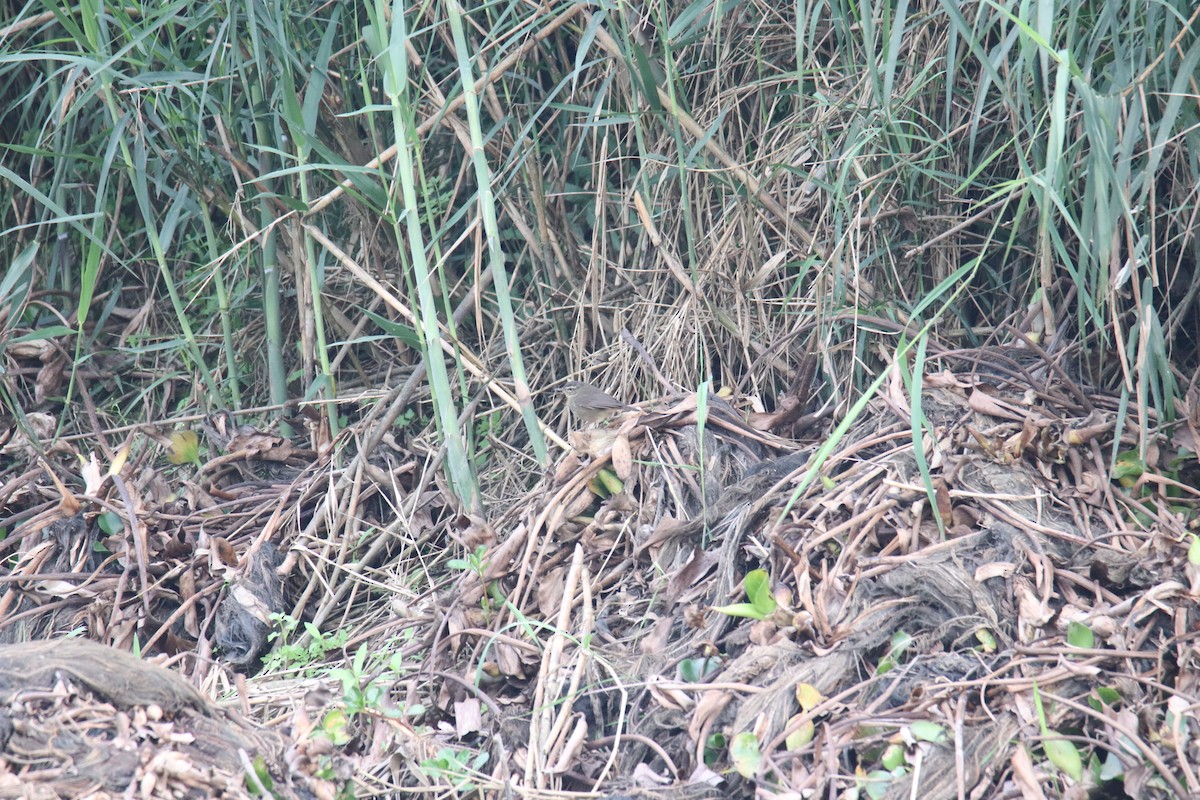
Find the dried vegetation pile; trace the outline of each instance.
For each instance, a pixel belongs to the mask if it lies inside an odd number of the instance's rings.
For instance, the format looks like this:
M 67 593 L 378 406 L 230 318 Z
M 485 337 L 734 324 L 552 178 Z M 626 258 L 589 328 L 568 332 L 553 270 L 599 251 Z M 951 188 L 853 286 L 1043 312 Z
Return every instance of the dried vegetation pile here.
M 806 479 L 813 448 L 729 426 L 719 404 L 701 428 L 694 397 L 655 405 L 611 428 L 576 435 L 577 452 L 513 513 L 512 535 L 491 551 L 484 579 L 502 582 L 506 605 L 490 605 L 477 576 L 466 575 L 453 590 L 442 657 L 468 682 L 481 671 L 494 679 L 477 690 L 454 680 L 442 690 L 444 708 L 472 719 L 481 703 L 489 710 L 479 734 L 504 744 L 513 757 L 496 775 L 518 775 L 524 785 L 576 789 L 712 783 L 712 797 L 751 792 L 737 773 L 763 779 L 784 793 L 868 785 L 891 797 L 993 796 L 1019 791 L 1035 797 L 1050 765 L 1030 760 L 1062 736 L 1099 760 L 1122 764 L 1129 796 L 1194 795 L 1196 744 L 1183 732 L 1182 713 L 1196 687 L 1194 598 L 1200 575 L 1181 516 L 1163 493 L 1149 492 L 1137 502 L 1114 495 L 1105 476 L 1115 409 L 1112 399 L 1036 376 L 1002 350 L 949 353 L 927 380 L 921 403 L 932 427 L 924 437 L 934 481 L 924 486 L 911 444 L 911 402 L 902 391 L 887 392 L 833 451 L 815 482 Z M 742 578 L 758 568 L 770 575 L 770 600 L 748 619 L 713 610 L 742 600 Z M 888 749 L 908 769 L 891 781 L 872 771 Z M 744 744 L 744 753 L 711 752 L 714 741 Z M 533 630 L 543 646 L 532 648 L 521 634 Z M 727 768 L 721 775 L 704 766 L 706 756 Z M 1155 522 L 1148 533 L 1130 519 Z M 596 479 L 607 469 L 620 483 Z
M 1182 726 L 1195 681 L 1196 597 L 1200 577 L 1188 532 L 1159 472 L 1126 481 L 1140 492 L 1114 492 L 1104 465 L 1114 435 L 1115 401 L 1079 385 L 1026 349 L 946 351 L 929 362 L 922 398 L 927 485 L 912 446 L 912 399 L 897 383 L 878 397 L 839 442 L 819 414 L 749 414 L 778 432 L 760 431 L 720 396 L 671 395 L 571 434 L 573 448 L 542 481 L 491 522 L 444 514 L 444 497 L 386 445 L 345 471 L 320 458 L 282 478 L 290 460 L 303 460 L 280 441 L 241 430 L 226 446 L 238 457 L 214 459 L 184 514 L 178 498 L 155 497 L 156 479 L 131 487 L 97 475 L 95 497 L 137 495 L 142 545 L 97 561 L 95 542 L 114 543 L 91 521 L 57 507 L 19 526 L 21 591 L 9 591 L 2 633 L 7 641 L 77 630 L 178 653 L 221 651 L 234 664 L 252 665 L 263 649 L 266 611 L 285 611 L 347 634 L 336 651 L 359 655 L 342 679 L 362 696 L 360 714 L 334 727 L 361 749 L 334 759 L 377 791 L 451 783 L 489 790 L 648 792 L 657 797 L 749 794 L 751 780 L 783 793 L 873 786 L 888 797 L 921 797 L 990 796 L 1057 784 L 1047 744 L 1061 737 L 1123 775 L 1129 796 L 1185 796 L 1197 790 L 1195 743 Z M 113 791 L 136 775 L 149 784 L 225 787 L 218 768 L 181 745 L 125 731 L 109 743 L 132 751 L 180 748 L 176 756 L 103 762 Z M 329 711 L 331 675 L 312 669 L 243 687 L 261 717 L 288 719 L 287 733 L 299 739 Z M 300 791 L 330 750 L 276 746 L 277 792 Z M 331 484 L 352 504 L 335 518 L 383 529 L 357 550 L 348 528 L 338 537 L 305 533 L 330 518 Z M 78 774 L 49 769 L 58 748 L 27 756 L 62 797 L 78 789 Z M 183 660 L 200 685 L 220 691 L 225 673 L 206 660 Z M 19 683 L 9 688 L 14 717 L 46 718 Z M 174 708 L 153 696 L 141 701 L 157 719 Z M 817 472 L 810 475 L 821 442 L 837 442 Z M 239 539 L 250 544 L 242 567 L 228 548 Z M 71 693 L 103 690 L 65 676 Z M 765 592 L 747 578 L 759 569 L 770 577 Z M 1176 454 L 1164 441 L 1157 457 L 1169 464 Z M 883 773 L 884 758 L 896 759 L 891 780 Z M 436 590 L 411 590 L 436 575 Z
M 333 4 L 293 8 L 257 26 L 228 24 L 197 3 L 185 37 L 172 11 L 109 9 L 134 31 L 101 55 L 81 51 L 103 26 L 74 29 L 53 14 L 27 15 L 0 31 L 34 56 L 0 61 L 6 96 L 33 137 L 5 150 L 39 191 L 14 194 L 16 267 L 0 280 L 0 552 L 8 566 L 0 596 L 0 796 L 76 797 L 136 789 L 146 796 L 332 796 L 340 786 L 373 796 L 895 798 L 1110 796 L 1200 797 L 1200 550 L 1195 529 L 1200 441 L 1196 271 L 1195 10 L 1176 0 L 1125 20 L 1073 4 L 651 4 L 480 4 L 452 31 L 457 2 L 411 6 L 408 30 Z M 602 383 L 635 407 L 600 425 L 570 424 L 555 389 L 568 376 Z M 198 695 L 112 654 L 21 645 L 71 634 L 167 659 Z M 446 431 L 463 431 L 482 502 L 464 502 L 449 477 Z M 183 65 L 147 76 L 140 48 L 175 42 Z M 430 392 L 429 353 L 446 360 L 449 398 Z M 44 108 L 22 87 L 67 84 Z M 51 145 L 37 133 L 69 110 L 74 116 Z M 74 263 L 88 265 L 96 292 L 78 291 Z M 1153 49 L 1109 54 L 1133 39 Z M 82 310 L 54 305 L 87 294 Z

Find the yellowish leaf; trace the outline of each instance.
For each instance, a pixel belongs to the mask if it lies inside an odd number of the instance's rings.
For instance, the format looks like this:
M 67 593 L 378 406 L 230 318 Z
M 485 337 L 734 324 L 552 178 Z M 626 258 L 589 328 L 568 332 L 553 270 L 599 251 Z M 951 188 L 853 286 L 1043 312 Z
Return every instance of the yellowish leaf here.
M 185 430 L 183 431 L 176 431 L 169 434 L 170 445 L 168 451 L 167 458 L 172 464 L 199 463 L 199 451 L 198 436 L 194 431 Z

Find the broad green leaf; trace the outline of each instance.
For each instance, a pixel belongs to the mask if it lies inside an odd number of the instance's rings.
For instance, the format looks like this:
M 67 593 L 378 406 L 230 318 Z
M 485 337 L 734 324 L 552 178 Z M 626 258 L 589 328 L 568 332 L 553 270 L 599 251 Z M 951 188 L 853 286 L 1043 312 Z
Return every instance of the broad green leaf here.
M 860 786 L 871 800 L 882 800 L 887 796 L 889 786 L 893 779 L 893 774 L 880 770 L 874 770 L 867 774 L 859 776 L 858 781 Z
M 1102 711 L 1106 706 L 1113 707 L 1120 701 L 1121 697 L 1118 692 L 1110 687 L 1097 687 L 1088 697 L 1088 703 L 1091 708 L 1096 711 Z
M 730 756 L 736 770 L 745 778 L 751 778 L 756 775 L 761 764 L 762 758 L 757 738 L 754 733 L 744 732 L 736 735 L 730 743 Z
M 946 738 L 946 734 L 944 726 L 930 721 L 919 720 L 912 723 L 909 727 L 913 735 L 917 740 L 935 743 L 945 742 Z
M 893 744 L 888 746 L 881 758 L 882 765 L 890 772 L 894 771 L 903 767 L 907 764 L 907 756 L 906 749 L 901 745 L 897 744 Z
M 1048 728 L 1045 710 L 1042 703 L 1039 689 L 1035 679 L 1033 686 L 1033 695 L 1035 710 L 1043 740 L 1043 749 L 1048 759 L 1061 771 L 1076 781 L 1081 779 L 1083 772 L 1083 764 L 1081 756 L 1074 744 L 1064 739 L 1059 735 Z
M 720 667 L 718 659 L 707 657 L 705 658 L 692 658 L 681 661 L 678 668 L 680 677 L 685 681 L 692 683 L 699 682 L 706 676 Z
M 799 749 L 810 743 L 813 739 L 815 735 L 815 723 L 811 720 L 807 720 L 801 724 L 799 728 L 787 736 L 785 742 L 787 749 L 794 751 Z M 789 720 L 789 724 L 800 716 L 796 715 Z
M 1061 771 L 1076 781 L 1081 780 L 1083 775 L 1083 763 L 1078 750 L 1072 742 L 1059 738 L 1051 738 L 1043 740 L 1043 748 L 1049 760 Z
M 1073 621 L 1069 623 L 1067 635 L 1067 641 L 1070 646 L 1088 649 L 1094 648 L 1095 644 L 1093 631 L 1087 626 L 1077 621 Z
M 760 568 L 746 574 L 743 582 L 747 597 L 752 605 L 764 618 L 776 610 L 777 604 L 771 592 L 771 582 L 768 573 Z

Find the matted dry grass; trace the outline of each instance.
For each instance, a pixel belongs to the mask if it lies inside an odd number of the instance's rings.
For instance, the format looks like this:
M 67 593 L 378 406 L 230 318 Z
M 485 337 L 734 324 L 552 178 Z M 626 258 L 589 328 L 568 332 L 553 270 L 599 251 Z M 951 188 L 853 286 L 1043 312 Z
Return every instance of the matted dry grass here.
M 15 312 L 1 376 L 22 421 L 0 420 L 0 550 L 9 565 L 0 600 L 0 637 L 9 643 L 75 634 L 164 659 L 226 713 L 271 729 L 262 753 L 209 759 L 185 747 L 186 718 L 153 696 L 112 696 L 61 669 L 48 684 L 5 694 L 24 751 L 3 753 L 0 795 L 75 796 L 135 788 L 145 796 L 238 796 L 269 772 L 278 796 L 330 796 L 347 784 L 363 796 L 986 798 L 1200 796 L 1196 507 L 1200 404 L 1194 373 L 1194 196 L 1186 136 L 1156 131 L 1159 242 L 1121 214 L 1110 260 L 1157 266 L 1122 288 L 1098 281 L 1100 323 L 1079 312 L 1083 288 L 1060 262 L 1023 186 L 1046 130 L 979 89 L 985 70 L 967 47 L 943 87 L 924 59 L 958 35 L 942 3 L 907 4 L 910 22 L 891 53 L 894 105 L 878 104 L 876 32 L 813 8 L 801 31 L 769 4 L 724 4 L 710 23 L 696 17 L 676 39 L 646 9 L 524 4 L 487 45 L 478 90 L 493 124 L 486 141 L 533 404 L 552 444 L 552 464 L 540 464 L 516 415 L 507 344 L 494 296 L 459 88 L 448 61 L 413 82 L 418 133 L 431 187 L 427 217 L 454 326 L 452 352 L 485 500 L 482 515 L 467 514 L 447 486 L 418 346 L 379 323 L 416 320 L 396 233 L 362 198 L 331 187 L 346 176 L 312 170 L 316 198 L 304 214 L 272 195 L 263 203 L 280 242 L 287 369 L 307 391 L 330 363 L 337 398 L 222 416 L 180 416 L 175 409 L 213 407 L 184 349 L 140 237 L 114 222 L 110 240 L 127 257 L 124 295 L 97 294 L 83 353 L 70 337 L 38 337 Z M 321 110 L 325 146 L 385 176 L 397 151 L 381 130 L 347 124 L 357 100 L 331 84 Z M 195 259 L 252 287 L 262 224 L 237 207 L 255 175 L 240 175 L 214 195 L 228 200 L 224 252 Z M 1149 410 L 1150 306 L 1137 281 L 1158 281 L 1164 305 L 1158 352 L 1179 358 L 1176 419 L 1158 420 Z M 593 379 L 638 408 L 606 425 L 575 430 L 553 390 L 565 378 Z M 248 405 L 266 404 L 265 321 L 247 312 L 233 352 L 212 355 L 213 375 L 238 362 Z M 673 88 L 648 97 L 629 43 L 655 56 L 673 46 Z M 773 607 L 750 620 L 713 609 L 743 602 L 743 581 L 758 569 L 769 577 Z M 413 12 L 425 55 L 447 58 L 440 6 Z M 104 772 L 71 773 L 71 754 L 101 752 L 108 741 L 125 748 Z M 911 343 L 931 319 L 921 392 L 907 388 Z M 1132 341 L 1141 334 L 1143 362 L 1085 363 L 1105 346 Z M 988 38 L 1008 37 L 991 4 L 963 5 Z M 167 463 L 191 430 L 207 449 L 194 468 Z M 297 436 L 241 425 L 285 410 Z M 1084 756 L 1083 778 L 1068 779 L 1064 740 Z M 76 722 L 88 728 L 76 750 L 52 742 Z M 302 627 L 270 643 L 273 611 Z M 711 377 L 723 400 L 686 391 Z M 1139 85 L 1122 110 L 1150 106 Z M 1062 249 L 1077 256 L 1096 242 L 1067 240 Z M 21 220 L 46 216 L 26 197 Z M 860 410 L 871 381 L 895 368 Z M 358 75 L 348 48 L 335 66 Z M 590 34 L 587 66 L 571 63 Z M 570 86 L 548 106 L 541 89 Z M 189 173 L 177 187 L 211 188 Z
M 492 796 L 560 797 L 579 792 L 626 796 L 835 796 L 873 780 L 886 797 L 1067 796 L 1087 784 L 1066 781 L 1046 758 L 1035 692 L 1051 737 L 1066 736 L 1088 757 L 1121 762 L 1129 797 L 1188 796 L 1200 790 L 1186 717 L 1196 685 L 1195 606 L 1200 566 L 1187 560 L 1191 539 L 1159 473 L 1148 472 L 1122 491 L 1105 481 L 1115 408 L 1113 399 L 1061 380 L 1014 349 L 944 353 L 928 369 L 921 403 L 933 429 L 923 442 L 934 477 L 931 503 L 911 446 L 910 400 L 897 384 L 875 400 L 801 493 L 796 491 L 828 426 L 814 414 L 781 435 L 747 426 L 737 409 L 713 397 L 700 424 L 695 394 L 650 400 L 608 424 L 572 433 L 573 451 L 491 523 L 453 515 L 429 471 L 386 443 L 356 459 L 353 444 L 371 435 L 362 427 L 324 456 L 287 451 L 282 442 L 241 430 L 228 444 L 237 455 L 208 462 L 183 514 L 176 499 L 155 494 L 156 480 L 120 489 L 102 481 L 95 492 L 137 498 L 145 555 L 117 548 L 102 564 L 86 553 L 103 537 L 87 507 L 69 518 L 59 507 L 18 527 L 20 589 L 9 590 L 2 632 L 8 641 L 86 628 L 90 636 L 175 653 L 186 674 L 210 694 L 230 694 L 245 713 L 305 742 L 312 727 L 324 728 L 339 746 L 274 764 L 312 779 L 321 764 L 355 776 L 366 793 L 445 795 L 453 782 Z M 269 604 L 345 636 L 338 649 L 231 686 L 229 669 L 205 658 L 236 612 L 260 620 Z M 758 621 L 712 610 L 742 600 L 741 579 L 755 568 L 768 572 L 777 608 Z M 350 685 L 370 698 L 334 725 L 325 717 Z M 878 770 L 888 747 L 908 769 L 886 783 Z M 10 776 L 54 786 L 50 770 L 23 773 L 9 761 Z M 1092 631 L 1090 647 L 1066 644 L 1072 623 Z M 759 758 L 730 755 L 751 733 Z M 465 548 L 481 555 L 473 568 L 449 560 Z M 231 542 L 252 544 L 242 561 L 227 555 Z M 262 587 L 286 582 L 286 605 Z M 476 769 L 454 772 L 450 751 Z

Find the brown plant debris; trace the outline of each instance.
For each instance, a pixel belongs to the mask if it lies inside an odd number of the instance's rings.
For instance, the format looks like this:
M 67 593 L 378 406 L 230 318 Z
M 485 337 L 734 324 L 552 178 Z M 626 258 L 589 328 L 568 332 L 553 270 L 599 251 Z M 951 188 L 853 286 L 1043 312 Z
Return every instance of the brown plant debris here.
M 1102 479 L 1113 447 L 1113 399 L 1065 386 L 1051 370 L 1032 375 L 1026 359 L 986 352 L 947 355 L 922 392 L 923 471 L 911 445 L 911 400 L 888 392 L 873 402 L 823 463 L 814 467 L 816 447 L 749 436 L 735 425 L 699 424 L 694 401 L 634 414 L 573 435 L 574 452 L 495 529 L 509 533 L 487 552 L 484 572 L 465 572 L 441 597 L 430 661 L 439 672 L 458 676 L 428 697 L 448 720 L 470 699 L 491 710 L 473 723 L 470 736 L 443 739 L 485 749 L 493 757 L 481 784 L 542 792 L 606 790 L 672 797 L 697 792 L 723 796 L 828 797 L 870 784 L 879 797 L 999 796 L 1030 780 L 1049 792 L 1075 792 L 1102 773 L 1121 774 L 1142 798 L 1196 795 L 1200 727 L 1168 710 L 1196 707 L 1197 565 L 1188 561 L 1190 537 L 1167 495 L 1144 483 L 1125 488 Z M 714 610 L 746 601 L 742 581 L 755 569 L 769 576 L 770 607 L 753 620 Z M 1047 756 L 1049 741 L 1068 741 L 1093 764 L 1076 778 Z
M 0 617 L 0 636 L 10 643 L 80 631 L 127 649 L 195 655 L 187 676 L 208 693 L 227 693 L 233 668 L 252 674 L 236 692 L 248 709 L 296 743 L 296 761 L 343 775 L 353 768 L 360 793 L 556 797 L 595 792 L 614 797 L 843 797 L 1074 796 L 1116 779 L 1130 798 L 1200 794 L 1196 600 L 1200 586 L 1192 482 L 1168 433 L 1141 456 L 1132 438 L 1115 441 L 1118 401 L 1015 354 L 948 350 L 928 363 L 918 416 L 900 381 L 889 381 L 839 437 L 810 414 L 805 441 L 749 426 L 735 404 L 687 395 L 646 402 L 570 434 L 572 450 L 525 493 L 488 518 L 461 513 L 438 485 L 423 443 L 356 431 L 374 450 L 273 451 L 275 439 L 246 430 L 212 441 L 239 442 L 237 458 L 214 456 L 175 492 L 150 464 L 156 449 L 134 447 L 119 474 L 106 474 L 102 459 L 73 479 L 68 466 L 90 463 L 66 446 L 44 463 L 66 476 L 56 484 L 36 469 L 7 495 L 22 511 L 3 546 L 12 560 Z M 212 757 L 163 766 L 140 754 L 134 701 L 60 670 L 62 689 L 9 706 L 12 719 L 41 720 L 64 714 L 64 699 L 89 694 L 88 726 L 129 745 L 107 765 L 119 779 L 82 772 L 89 785 L 115 787 L 154 773 L 162 786 L 244 787 L 245 765 Z M 156 696 L 145 703 L 195 722 L 214 718 L 187 702 Z M 265 638 L 280 608 L 296 623 L 280 639 Z M 7 769 L 29 783 L 37 759 Z M 61 486 L 88 487 L 69 503 Z M 257 677 L 263 645 L 273 648 Z
M 135 791 L 142 797 L 252 797 L 251 787 L 269 785 L 276 797 L 301 798 L 329 796 L 329 790 L 312 777 L 306 754 L 279 735 L 215 707 L 175 673 L 113 648 L 79 638 L 0 645 L 0 693 L 5 709 L 0 726 L 0 797 L 74 798 L 114 796 Z

